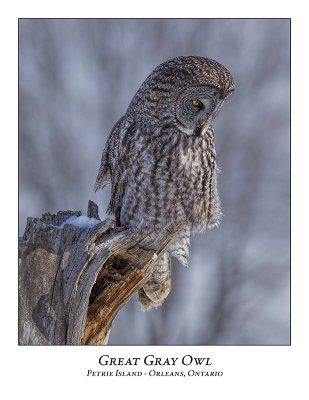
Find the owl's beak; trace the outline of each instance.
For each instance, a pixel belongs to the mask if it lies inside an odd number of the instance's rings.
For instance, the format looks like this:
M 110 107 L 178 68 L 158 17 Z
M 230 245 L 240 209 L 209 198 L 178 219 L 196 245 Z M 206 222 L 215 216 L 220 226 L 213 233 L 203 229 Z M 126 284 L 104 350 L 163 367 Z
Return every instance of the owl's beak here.
M 224 101 L 220 101 L 211 113 L 211 114 L 205 116 L 205 117 L 198 120 L 196 126 L 195 133 L 201 134 L 199 133 L 205 132 L 212 126 L 213 122 L 217 115 Z
M 210 126 L 212 121 L 211 118 L 207 118 L 209 119 L 200 119 L 198 120 L 196 128 L 196 132 L 202 133 L 203 132 L 207 131 Z
M 214 120 L 218 114 L 219 111 L 224 101 L 220 101 L 212 112 L 209 116 L 206 121 L 202 120 L 203 123 L 202 128 L 205 131 L 207 131 L 212 124 L 213 124 Z
M 199 126 L 197 127 L 201 129 L 206 125 L 207 121 L 202 119 L 199 119 L 197 125 Z

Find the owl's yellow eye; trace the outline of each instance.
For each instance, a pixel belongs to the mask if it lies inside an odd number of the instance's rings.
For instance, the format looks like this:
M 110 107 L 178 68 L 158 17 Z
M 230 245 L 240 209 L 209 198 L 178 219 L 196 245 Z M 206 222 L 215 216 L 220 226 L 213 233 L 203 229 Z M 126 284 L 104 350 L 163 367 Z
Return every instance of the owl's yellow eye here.
M 195 107 L 197 107 L 201 109 L 203 106 L 202 102 L 198 100 L 192 100 L 192 105 Z

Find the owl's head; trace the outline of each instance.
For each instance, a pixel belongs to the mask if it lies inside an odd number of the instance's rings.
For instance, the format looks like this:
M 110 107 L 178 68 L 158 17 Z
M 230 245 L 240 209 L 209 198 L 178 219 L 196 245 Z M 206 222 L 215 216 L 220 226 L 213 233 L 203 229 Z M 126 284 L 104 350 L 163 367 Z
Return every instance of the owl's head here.
M 188 135 L 196 134 L 209 128 L 225 100 L 231 95 L 235 88 L 233 77 L 224 66 L 213 60 L 201 57 L 190 56 L 188 57 L 178 57 L 165 62 L 157 67 L 148 77 L 137 92 L 128 108 L 128 112 L 135 120 L 143 125 L 161 127 L 165 125 L 174 126 Z

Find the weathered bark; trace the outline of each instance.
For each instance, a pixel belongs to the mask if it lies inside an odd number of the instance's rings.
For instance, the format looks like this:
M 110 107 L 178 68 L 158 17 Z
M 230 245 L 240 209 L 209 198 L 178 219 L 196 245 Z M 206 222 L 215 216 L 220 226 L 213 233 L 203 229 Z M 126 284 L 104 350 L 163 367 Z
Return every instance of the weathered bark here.
M 55 215 L 43 214 L 42 218 L 28 218 L 25 232 L 19 243 L 19 343 L 23 345 L 61 345 L 106 344 L 112 322 L 118 311 L 130 297 L 148 278 L 158 257 L 163 254 L 178 231 L 170 232 L 166 231 L 156 235 L 142 237 L 127 230 L 114 229 L 114 221 L 108 219 L 91 228 L 82 228 L 66 223 L 62 229 L 58 227 L 71 215 L 80 216 L 80 212 L 65 211 Z M 89 201 L 88 217 L 99 217 L 96 204 Z

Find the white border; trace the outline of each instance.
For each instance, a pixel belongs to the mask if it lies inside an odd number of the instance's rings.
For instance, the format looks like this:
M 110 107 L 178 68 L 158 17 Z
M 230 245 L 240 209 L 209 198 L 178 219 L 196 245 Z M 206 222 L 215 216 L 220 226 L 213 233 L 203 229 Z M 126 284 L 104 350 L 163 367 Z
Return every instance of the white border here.
M 1 174 L 3 226 L 1 230 L 2 258 L 2 279 L 1 304 L 4 309 L 1 313 L 1 341 L 3 354 L 1 378 L 9 397 L 20 396 L 33 399 L 50 398 L 69 396 L 76 399 L 94 396 L 103 397 L 110 394 L 117 398 L 164 397 L 168 394 L 192 398 L 199 395 L 216 399 L 230 397 L 240 399 L 252 399 L 290 397 L 301 393 L 304 399 L 308 390 L 305 378 L 306 368 L 305 357 L 308 353 L 308 258 L 306 250 L 308 239 L 308 217 L 307 208 L 309 203 L 307 185 L 308 157 L 307 98 L 307 81 L 308 59 L 305 39 L 308 35 L 307 12 L 297 4 L 293 8 L 277 2 L 260 1 L 255 4 L 236 1 L 225 4 L 221 1 L 215 6 L 201 0 L 190 4 L 197 11 L 188 16 L 186 4 L 161 2 L 162 8 L 157 0 L 151 8 L 148 2 L 140 2 L 134 7 L 131 1 L 113 8 L 102 2 L 73 2 L 55 1 L 49 4 L 37 1 L 17 2 L 11 1 L 2 12 L 1 31 L 1 95 L 2 143 Z M 262 346 L 250 347 L 246 346 L 150 347 L 17 347 L 17 273 L 16 268 L 17 222 L 17 23 L 17 17 L 216 17 L 292 17 L 292 163 L 293 167 L 292 184 L 292 295 L 292 346 L 282 347 Z M 187 354 L 211 357 L 216 367 L 224 371 L 224 376 L 218 379 L 196 378 L 102 378 L 90 379 L 85 376 L 87 368 L 98 368 L 98 357 L 104 353 L 124 357 L 143 357 L 147 354 L 175 357 Z

